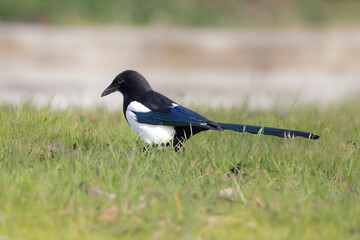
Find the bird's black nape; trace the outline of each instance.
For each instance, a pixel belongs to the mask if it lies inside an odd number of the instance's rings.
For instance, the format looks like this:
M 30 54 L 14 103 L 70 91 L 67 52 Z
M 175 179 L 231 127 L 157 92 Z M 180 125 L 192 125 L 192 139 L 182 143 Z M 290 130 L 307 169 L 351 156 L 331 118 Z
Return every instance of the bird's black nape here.
M 103 97 L 116 91 L 119 91 L 124 94 L 132 94 L 140 96 L 140 95 L 145 93 L 148 91 L 152 90 L 151 86 L 150 85 L 146 79 L 139 73 L 133 70 L 126 70 L 121 73 L 117 75 L 111 84 L 105 89 L 101 95 L 101 97 Z

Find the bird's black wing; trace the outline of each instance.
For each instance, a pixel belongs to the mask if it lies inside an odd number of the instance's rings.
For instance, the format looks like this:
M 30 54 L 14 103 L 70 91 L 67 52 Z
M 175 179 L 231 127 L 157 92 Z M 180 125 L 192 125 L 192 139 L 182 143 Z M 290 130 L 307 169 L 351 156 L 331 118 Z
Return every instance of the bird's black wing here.
M 152 111 L 146 112 L 133 112 L 136 116 L 139 123 L 144 123 L 156 125 L 162 125 L 180 127 L 180 126 L 187 127 L 198 127 L 206 129 L 223 130 L 220 125 L 209 120 L 197 113 L 191 110 L 179 105 L 162 95 L 153 91 L 146 95 L 140 100 L 145 106 Z

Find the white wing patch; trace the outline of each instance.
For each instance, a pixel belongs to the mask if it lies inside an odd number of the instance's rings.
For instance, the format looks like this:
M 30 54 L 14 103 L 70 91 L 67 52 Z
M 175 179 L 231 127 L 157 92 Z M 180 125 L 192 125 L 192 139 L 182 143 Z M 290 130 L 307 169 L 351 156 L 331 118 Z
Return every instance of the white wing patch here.
M 136 101 L 131 102 L 128 106 L 127 109 L 127 110 L 131 110 L 135 112 L 150 112 L 151 110 L 142 104 Z
M 138 122 L 136 116 L 134 112 L 150 112 L 151 110 L 137 101 L 132 101 L 128 106 L 125 113 L 126 118 L 129 124 L 132 128 L 141 138 L 144 142 L 151 145 L 154 144 L 165 144 L 169 142 L 173 139 L 175 132 L 174 127 L 161 125 L 156 125 L 141 123 Z

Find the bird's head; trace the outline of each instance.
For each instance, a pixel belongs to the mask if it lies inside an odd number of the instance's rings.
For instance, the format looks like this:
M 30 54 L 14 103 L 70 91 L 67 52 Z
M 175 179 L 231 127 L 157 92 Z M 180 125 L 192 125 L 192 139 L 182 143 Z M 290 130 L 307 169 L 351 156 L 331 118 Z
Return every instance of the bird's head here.
M 151 90 L 153 89 L 151 87 L 145 78 L 139 73 L 135 71 L 131 70 L 126 70 L 116 76 L 112 83 L 105 89 L 101 95 L 101 97 L 103 97 L 116 91 L 120 91 L 123 94 L 129 95 L 134 94 L 139 95 Z

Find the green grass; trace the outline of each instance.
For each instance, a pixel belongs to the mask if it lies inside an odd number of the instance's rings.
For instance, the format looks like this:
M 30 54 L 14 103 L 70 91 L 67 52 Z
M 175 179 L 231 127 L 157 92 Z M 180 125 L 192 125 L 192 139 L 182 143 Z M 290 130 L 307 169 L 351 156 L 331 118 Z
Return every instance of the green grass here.
M 269 111 L 250 111 L 246 109 L 220 109 L 194 108 L 209 118 L 217 121 L 259 124 L 313 131 L 322 137 L 316 141 L 298 138 L 286 140 L 274 137 L 228 132 L 204 132 L 188 140 L 183 153 L 176 153 L 168 148 L 160 150 L 153 149 L 146 153 L 142 151 L 143 145 L 124 120 L 121 111 L 113 113 L 101 108 L 92 110 L 70 109 L 63 111 L 36 107 L 28 102 L 16 107 L 0 105 L 0 239 L 13 239 L 360 239 L 360 201 L 359 197 L 360 177 L 360 104 L 347 103 L 322 110 L 311 108 L 295 108 L 282 115 L 276 108 Z M 103 191 L 117 194 L 113 200 L 105 196 L 93 196 L 88 192 L 91 186 L 97 186 Z M 117 217 L 110 217 L 109 221 L 101 220 L 103 212 L 111 206 L 118 207 Z M 224 173 L 241 161 L 243 166 L 237 176 L 226 178 Z M 229 196 L 220 196 L 219 191 L 233 187 L 234 193 Z M 46 146 L 62 142 L 64 147 L 53 147 L 53 158 Z
M 57 24 L 94 24 L 152 25 L 185 26 L 230 27 L 245 27 L 249 28 L 256 27 L 264 28 L 298 26 L 306 27 L 349 26 L 358 26 L 360 18 L 360 2 L 355 0 L 332 1 L 328 0 L 299 0 L 271 1 L 231 0 L 227 1 L 217 0 L 175 0 L 171 1 L 163 0 L 105 0 L 101 1 L 91 0 L 54 0 L 50 1 L 44 0 L 0 0 L 0 20 L 7 21 L 35 22 Z

